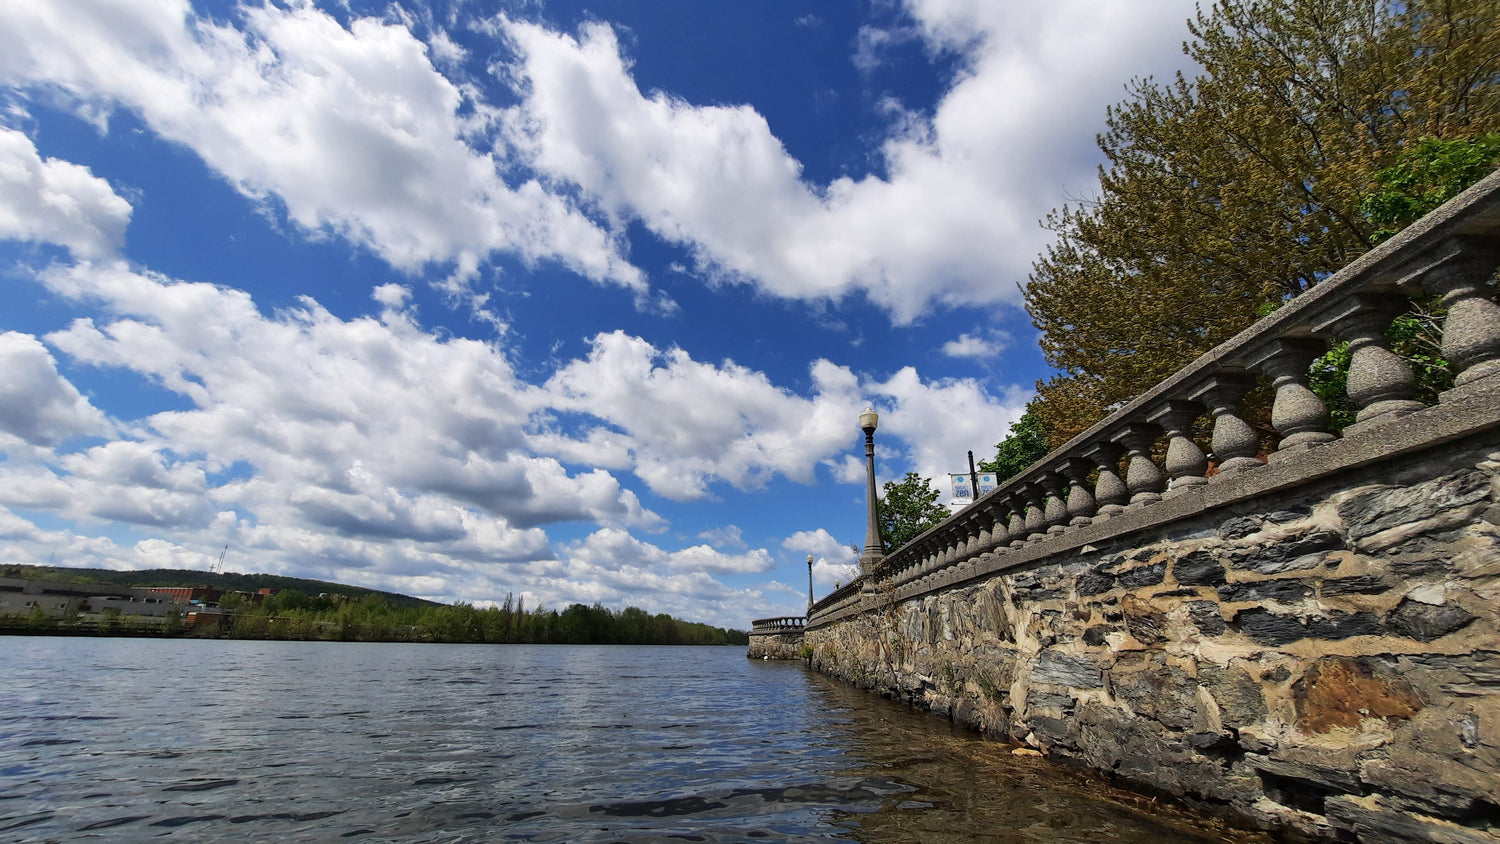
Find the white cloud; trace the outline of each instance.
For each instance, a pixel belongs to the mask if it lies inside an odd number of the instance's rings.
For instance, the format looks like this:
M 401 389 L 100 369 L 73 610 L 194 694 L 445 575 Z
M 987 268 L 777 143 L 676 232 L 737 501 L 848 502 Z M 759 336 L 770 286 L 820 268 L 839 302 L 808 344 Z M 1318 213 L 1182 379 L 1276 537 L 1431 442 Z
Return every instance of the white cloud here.
M 310 234 L 335 233 L 368 247 L 393 265 L 413 272 L 433 262 L 453 262 L 452 292 L 464 293 L 480 262 L 495 250 L 513 253 L 525 261 L 556 260 L 591 279 L 645 289 L 640 272 L 623 258 L 616 238 L 534 179 L 502 179 L 510 163 L 487 150 L 489 107 L 439 73 L 428 60 L 428 47 L 403 26 L 362 17 L 346 27 L 309 4 L 241 6 L 242 31 L 226 23 L 195 16 L 181 0 L 111 0 L 62 4 L 35 2 L 0 6 L 0 80 L 21 86 L 56 86 L 74 97 L 81 112 L 116 104 L 132 109 L 163 137 L 187 145 L 247 196 L 278 199 L 291 220 Z M 456 57 L 438 38 L 430 49 L 447 60 Z
M 950 357 L 980 360 L 998 357 L 1000 353 L 1013 344 L 1013 336 L 1002 330 L 992 329 L 980 334 L 962 333 L 958 337 L 947 342 L 942 347 L 942 353 Z
M 57 371 L 55 359 L 37 338 L 16 332 L 2 332 L 0 336 L 0 431 L 12 435 L 29 444 L 47 448 L 57 446 L 69 437 L 106 434 L 112 427 L 103 414 Z
M 729 525 L 700 532 L 697 538 L 705 540 L 711 544 L 743 548 L 747 547 L 741 528 L 735 525 Z
M 765 375 L 727 361 L 718 366 L 696 361 L 681 349 L 659 350 L 640 338 L 616 332 L 594 336 L 588 357 L 563 366 L 544 387 L 554 408 L 600 416 L 603 424 L 586 430 L 586 437 L 613 444 L 617 458 L 631 461 L 633 472 L 660 494 L 680 501 L 707 497 L 709 484 L 720 479 L 742 489 L 758 488 L 776 474 L 807 483 L 818 461 L 848 444 L 856 399 L 851 390 L 855 379 L 847 371 L 822 361 L 813 366 L 814 398 L 802 398 L 772 384 Z M 567 437 L 552 431 L 545 447 L 584 451 L 577 436 Z
M 835 299 L 861 289 L 903 323 L 937 304 L 1018 304 L 1019 284 L 1046 238 L 1036 221 L 1063 198 L 1092 184 L 1097 152 L 1090 143 L 1106 106 L 1122 97 L 1121 81 L 1134 75 L 1171 72 L 1184 62 L 1177 48 L 1192 6 L 1183 0 L 1099 5 L 1085 0 L 1046 5 L 913 2 L 910 9 L 929 48 L 960 53 L 961 71 L 929 120 L 900 111 L 882 151 L 886 177 L 841 178 L 825 186 L 809 184 L 760 114 L 748 106 L 696 106 L 660 92 L 641 93 L 609 25 L 586 24 L 575 38 L 531 23 L 499 18 L 522 58 L 515 75 L 524 103 L 507 116 L 511 139 L 542 170 L 581 187 L 613 216 L 638 218 L 658 236 L 689 247 L 701 271 L 721 279 L 746 281 L 776 296 L 814 300 Z M 861 55 L 868 65 L 891 32 L 871 29 L 861 36 Z
M 627 568 L 673 570 L 726 574 L 758 573 L 770 570 L 774 564 L 766 549 L 754 549 L 742 554 L 726 554 L 708 545 L 698 545 L 671 552 L 635 538 L 625 531 L 617 528 L 604 528 L 567 547 L 565 552 L 570 562 L 586 564 L 597 568 L 618 571 Z
M 130 204 L 116 193 L 106 181 L 93 175 L 86 167 L 53 158 L 42 158 L 29 137 L 21 132 L 0 126 L 0 238 L 53 243 L 67 247 L 77 256 L 91 258 L 107 256 L 121 247 L 132 210 Z
M 63 482 L 90 515 L 125 507 L 115 518 L 134 523 L 200 527 L 214 517 L 203 501 L 255 514 L 249 539 L 288 554 L 305 551 L 350 560 L 370 549 L 354 543 L 401 540 L 412 554 L 440 552 L 468 559 L 525 560 L 551 556 L 542 525 L 571 519 L 661 529 L 665 522 L 603 468 L 570 474 L 556 459 L 532 454 L 525 440 L 530 413 L 545 398 L 515 377 L 503 354 L 491 344 L 427 333 L 408 314 L 385 308 L 379 318 L 338 319 L 308 298 L 297 308 L 266 318 L 245 293 L 209 285 L 179 282 L 119 265 L 83 265 L 50 269 L 43 279 L 55 293 L 96 302 L 111 316 L 101 321 L 82 319 L 47 340 L 80 363 L 133 371 L 190 400 L 192 408 L 158 413 L 139 421 L 140 436 L 153 444 L 117 442 L 69 457 Z M 386 306 L 406 301 L 396 290 L 384 289 L 376 295 Z M 164 480 L 192 465 L 193 484 Z M 208 486 L 203 477 L 237 467 L 229 478 Z M 178 495 L 199 501 L 197 509 L 173 508 Z M 163 455 L 200 455 L 190 463 Z M 128 479 L 130 490 L 113 490 Z
M 857 554 L 851 547 L 834 538 L 826 529 L 820 528 L 810 531 L 798 531 L 783 541 L 782 545 L 789 550 L 811 554 L 815 557 L 812 572 L 815 584 L 828 589 L 836 582 L 846 583 L 858 574 Z

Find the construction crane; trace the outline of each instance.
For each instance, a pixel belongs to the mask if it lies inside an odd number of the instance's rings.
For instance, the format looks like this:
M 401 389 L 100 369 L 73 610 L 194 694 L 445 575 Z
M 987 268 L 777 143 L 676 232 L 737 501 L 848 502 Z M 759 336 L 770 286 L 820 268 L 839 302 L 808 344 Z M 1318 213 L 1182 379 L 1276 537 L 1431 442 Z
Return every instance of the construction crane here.
M 211 568 L 210 573 L 215 574 L 222 574 L 226 554 L 227 554 L 228 545 L 226 545 Z

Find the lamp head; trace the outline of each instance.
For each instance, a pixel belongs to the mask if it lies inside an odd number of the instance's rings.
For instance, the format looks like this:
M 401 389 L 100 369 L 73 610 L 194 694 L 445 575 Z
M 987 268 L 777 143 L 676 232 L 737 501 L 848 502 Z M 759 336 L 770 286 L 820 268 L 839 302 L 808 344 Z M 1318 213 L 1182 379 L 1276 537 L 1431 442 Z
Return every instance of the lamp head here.
M 859 419 L 860 428 L 868 435 L 873 434 L 877 427 L 878 423 L 878 414 L 871 408 L 867 407 L 865 411 L 860 414 Z

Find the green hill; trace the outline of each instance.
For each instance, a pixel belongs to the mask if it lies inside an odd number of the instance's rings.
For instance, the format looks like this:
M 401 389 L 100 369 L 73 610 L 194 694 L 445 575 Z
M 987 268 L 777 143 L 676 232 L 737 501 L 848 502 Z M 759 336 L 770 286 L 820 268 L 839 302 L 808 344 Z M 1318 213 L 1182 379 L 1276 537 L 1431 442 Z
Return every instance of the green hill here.
M 206 585 L 226 591 L 256 591 L 263 588 L 298 591 L 306 595 L 315 596 L 321 593 L 342 594 L 358 598 L 373 594 L 379 596 L 392 606 L 411 607 L 435 607 L 441 604 L 410 596 L 331 582 L 259 573 L 249 574 L 231 572 L 219 573 L 180 569 L 158 569 L 123 571 L 11 564 L 0 566 L 0 576 L 18 578 L 51 580 L 76 583 L 104 583 L 130 587 L 182 587 Z

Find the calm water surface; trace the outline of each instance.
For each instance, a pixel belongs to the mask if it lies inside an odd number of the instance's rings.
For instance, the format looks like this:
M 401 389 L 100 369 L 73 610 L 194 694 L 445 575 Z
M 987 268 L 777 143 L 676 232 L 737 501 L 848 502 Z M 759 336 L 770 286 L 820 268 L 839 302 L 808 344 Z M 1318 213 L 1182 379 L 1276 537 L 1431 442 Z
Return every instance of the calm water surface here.
M 805 671 L 801 665 L 747 660 L 741 648 L 481 646 L 0 637 L 0 841 L 180 840 L 645 842 L 836 841 L 1192 842 L 1261 840 L 1227 831 L 1035 759 L 1012 757 L 1003 746 Z

